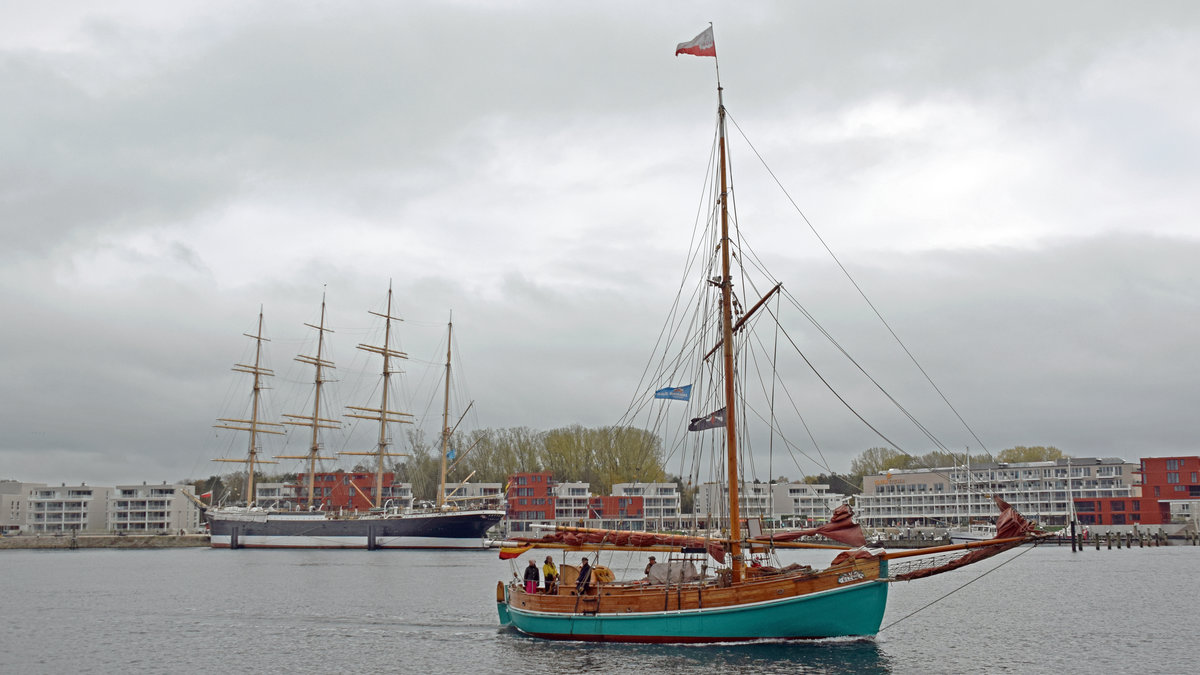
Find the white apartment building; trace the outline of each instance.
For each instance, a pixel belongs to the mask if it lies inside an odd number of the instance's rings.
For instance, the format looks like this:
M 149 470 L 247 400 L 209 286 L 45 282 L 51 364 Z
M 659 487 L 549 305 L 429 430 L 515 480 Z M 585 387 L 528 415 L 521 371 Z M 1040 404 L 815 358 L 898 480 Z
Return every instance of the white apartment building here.
M 784 483 L 742 483 L 739 490 L 739 509 L 741 518 L 761 518 L 764 522 L 787 526 L 805 527 L 828 522 L 834 508 L 846 498 L 842 494 L 831 492 L 828 485 L 788 482 Z M 708 522 L 725 524 L 727 520 L 728 489 L 724 484 L 704 483 L 697 495 L 695 511 L 698 519 Z
M 382 492 L 382 498 L 386 506 L 389 500 L 391 505 L 403 509 L 410 509 L 414 507 L 415 499 L 412 490 L 412 483 L 396 483 L 391 486 L 384 486 Z M 368 495 L 374 492 L 373 487 L 367 490 Z
M 677 483 L 636 483 L 617 483 L 612 486 L 612 495 L 619 497 L 641 496 L 643 500 L 643 515 L 647 528 L 653 529 L 678 528 L 681 516 L 681 497 Z
M 831 492 L 829 485 L 788 482 L 772 484 L 773 506 L 772 520 L 778 520 L 783 526 L 810 527 L 828 522 L 835 508 L 845 500 L 845 496 L 839 493 Z
M 449 484 L 444 487 L 444 494 L 447 504 L 455 505 L 464 508 L 500 508 L 504 498 L 503 487 L 502 483 L 473 483 L 468 482 L 460 484 Z
M 728 520 L 729 488 L 723 483 L 709 482 L 701 485 L 697 493 L 694 510 L 697 518 L 701 521 L 724 527 Z M 738 493 L 739 512 L 742 519 L 759 518 L 770 520 L 773 514 L 773 494 L 772 483 L 740 483 Z
M 1070 510 L 1068 502 L 1077 499 L 1136 496 L 1140 464 L 1116 458 L 1072 458 L 1052 461 L 1021 463 L 992 463 L 962 467 L 897 470 L 864 477 L 863 493 L 856 498 L 855 512 L 860 523 L 869 527 L 920 525 L 943 527 L 969 524 L 973 520 L 990 520 L 999 514 L 989 494 L 998 495 L 1028 518 L 1046 526 L 1064 525 Z
M 19 532 L 27 526 L 28 502 L 29 494 L 32 489 L 45 487 L 44 483 L 23 483 L 13 480 L 0 480 L 0 534 Z
M 68 487 L 65 483 L 58 487 L 33 487 L 29 489 L 27 499 L 26 530 L 34 534 L 75 532 L 100 534 L 107 531 L 107 509 L 109 496 L 113 488 L 82 485 Z
M 119 485 L 112 489 L 107 510 L 108 530 L 128 534 L 152 534 L 184 531 L 189 532 L 198 530 L 200 526 L 200 511 L 184 493 L 194 495 L 194 487 L 189 484 L 177 484 L 169 485 L 164 482 L 160 485 Z
M 553 491 L 555 498 L 555 520 L 564 524 L 570 524 L 588 520 L 590 516 L 589 505 L 591 495 L 589 482 L 568 482 L 555 485 Z
M 295 503 L 296 489 L 294 485 L 283 483 L 255 483 L 255 504 L 264 508 L 290 510 Z

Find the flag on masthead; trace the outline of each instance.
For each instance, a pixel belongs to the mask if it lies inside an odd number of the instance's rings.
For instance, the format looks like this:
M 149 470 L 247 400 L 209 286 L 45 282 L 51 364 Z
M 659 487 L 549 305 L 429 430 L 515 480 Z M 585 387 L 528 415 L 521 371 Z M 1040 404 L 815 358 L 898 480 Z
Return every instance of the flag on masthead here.
M 716 57 L 715 43 L 714 39 L 712 26 L 709 27 L 690 41 L 677 44 L 675 55 L 677 56 L 682 53 L 700 56 L 707 56 Z

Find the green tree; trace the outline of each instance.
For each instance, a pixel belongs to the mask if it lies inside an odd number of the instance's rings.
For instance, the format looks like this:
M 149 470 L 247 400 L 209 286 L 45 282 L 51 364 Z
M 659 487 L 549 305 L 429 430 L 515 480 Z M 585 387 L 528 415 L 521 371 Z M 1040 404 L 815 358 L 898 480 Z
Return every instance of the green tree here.
M 1050 446 L 1018 446 L 1002 451 L 996 455 L 996 461 L 1009 463 L 1057 460 L 1065 457 L 1064 453 L 1056 447 Z
M 850 474 L 860 478 L 866 475 L 872 475 L 885 472 L 890 469 L 901 469 L 910 468 L 915 461 L 913 457 L 895 449 L 882 447 L 873 447 L 864 451 L 851 462 Z
M 861 477 L 846 475 L 842 475 L 835 472 L 829 474 L 822 474 L 806 476 L 804 482 L 808 484 L 819 484 L 828 485 L 831 491 L 845 495 L 853 495 L 861 493 Z
M 394 466 L 395 477 L 394 483 L 411 483 L 413 498 L 418 501 L 436 501 L 441 469 L 440 446 L 436 451 L 431 447 L 420 430 L 410 430 L 408 434 L 409 445 L 408 456 Z

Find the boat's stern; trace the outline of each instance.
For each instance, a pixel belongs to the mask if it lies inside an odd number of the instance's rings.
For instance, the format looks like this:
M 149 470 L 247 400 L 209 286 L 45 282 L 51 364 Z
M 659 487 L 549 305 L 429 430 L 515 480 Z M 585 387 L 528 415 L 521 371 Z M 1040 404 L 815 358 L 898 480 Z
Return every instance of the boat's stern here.
M 497 607 L 500 625 L 505 628 L 511 624 L 511 618 L 508 610 L 507 597 L 507 589 L 503 581 L 499 581 L 497 585 L 496 593 Z

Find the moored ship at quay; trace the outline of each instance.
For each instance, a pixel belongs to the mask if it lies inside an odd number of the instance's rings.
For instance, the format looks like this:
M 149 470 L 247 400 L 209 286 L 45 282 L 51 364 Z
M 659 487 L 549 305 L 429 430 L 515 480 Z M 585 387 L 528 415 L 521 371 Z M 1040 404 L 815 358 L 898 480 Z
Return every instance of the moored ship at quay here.
M 276 456 L 276 459 L 304 459 L 309 467 L 306 479 L 308 511 L 273 511 L 253 505 L 204 509 L 213 548 L 412 548 L 481 549 L 486 547 L 485 533 L 504 517 L 504 511 L 486 508 L 459 509 L 446 493 L 447 459 L 453 459 L 449 445 L 453 430 L 449 425 L 452 321 L 448 326 L 440 475 L 437 503 L 423 510 L 392 506 L 393 486 L 384 486 L 386 458 L 403 455 L 391 452 L 390 425 L 412 423 L 410 414 L 391 409 L 389 379 L 396 371 L 391 363 L 408 355 L 391 347 L 392 322 L 400 319 L 392 314 L 392 292 L 389 288 L 385 313 L 371 312 L 384 319 L 383 345 L 358 345 L 360 349 L 383 357 L 379 407 L 351 406 L 346 416 L 378 422 L 377 448 L 369 452 L 341 452 L 345 455 L 374 456 L 376 468 L 370 495 L 356 485 L 352 486 L 374 504 L 366 513 L 314 510 L 318 461 L 331 458 L 321 457 L 320 429 L 338 428 L 341 422 L 323 416 L 321 388 L 326 381 L 325 371 L 334 367 L 324 355 L 325 307 L 323 299 L 320 324 L 311 327 L 318 331 L 317 354 L 296 359 L 315 367 L 313 407 L 308 415 L 287 415 L 290 424 L 311 429 L 310 452 L 299 456 Z M 258 459 L 258 434 L 282 434 L 282 424 L 263 421 L 259 406 L 263 378 L 274 374 L 262 365 L 262 314 L 260 310 L 257 334 L 247 336 L 255 340 L 255 363 L 235 365 L 234 370 L 254 376 L 249 419 L 222 418 L 216 427 L 249 432 L 249 449 L 246 458 L 213 460 L 241 463 L 247 467 L 246 495 L 255 495 L 254 478 L 256 465 L 264 461 Z

